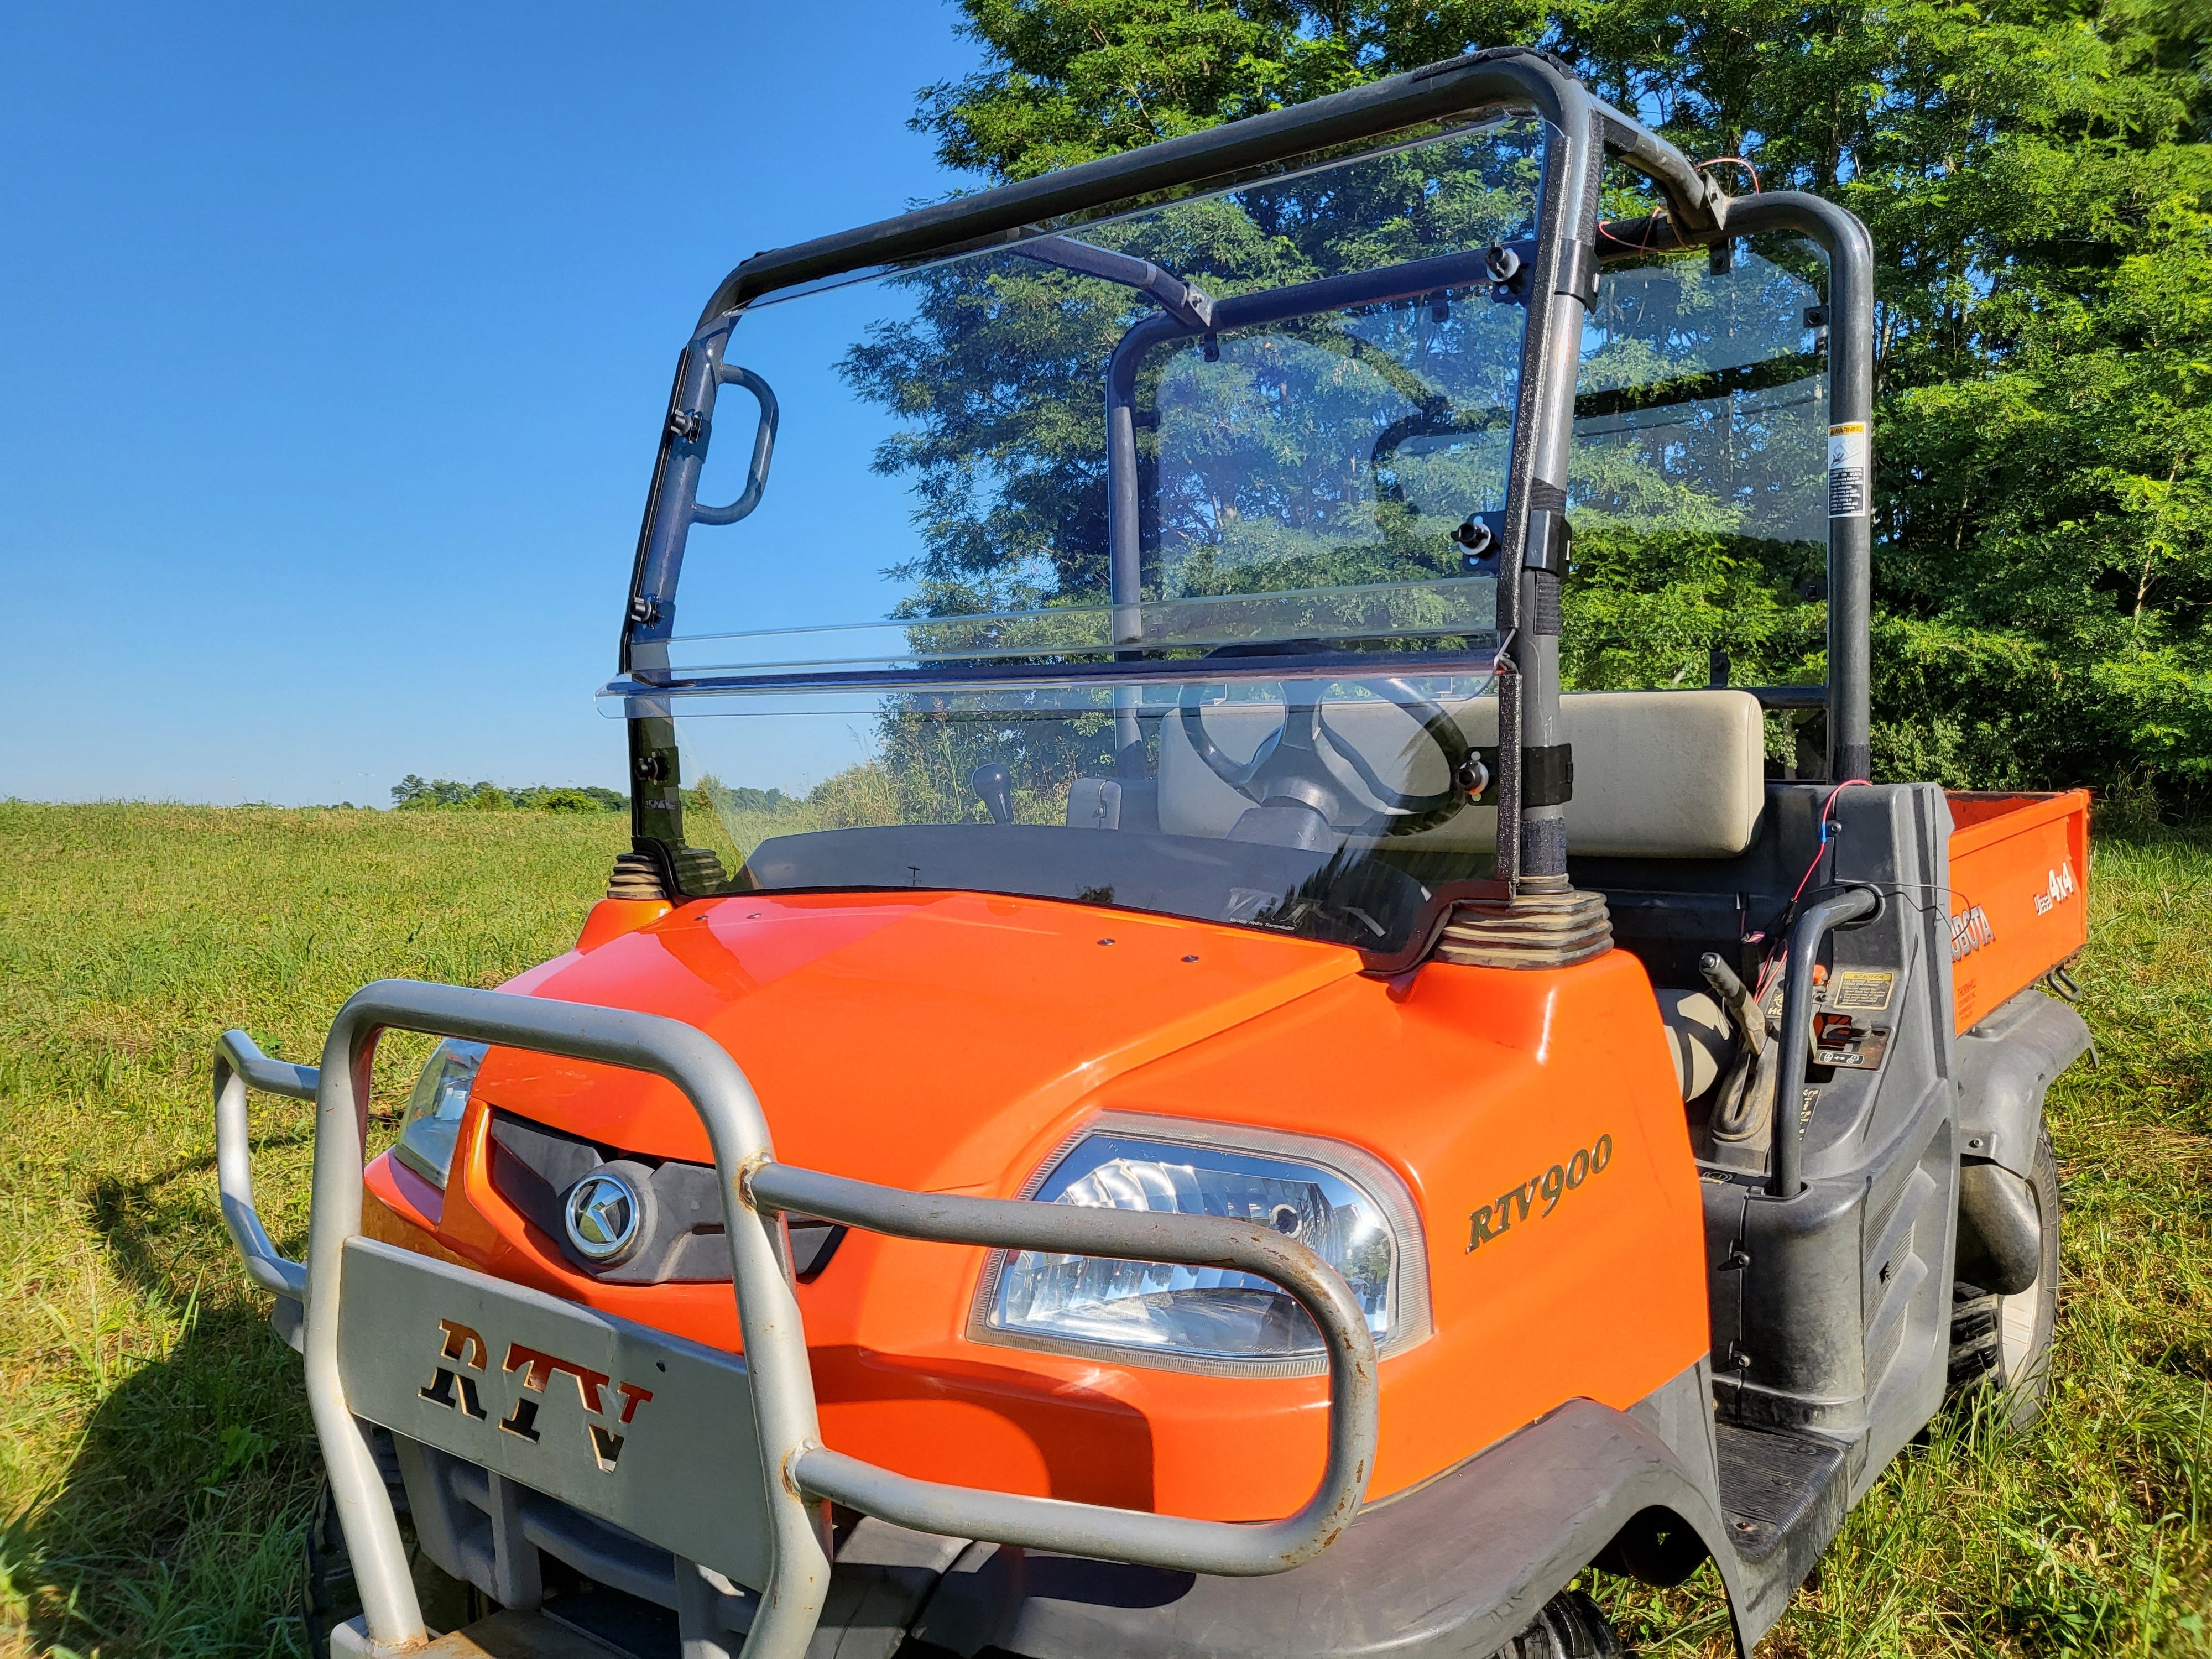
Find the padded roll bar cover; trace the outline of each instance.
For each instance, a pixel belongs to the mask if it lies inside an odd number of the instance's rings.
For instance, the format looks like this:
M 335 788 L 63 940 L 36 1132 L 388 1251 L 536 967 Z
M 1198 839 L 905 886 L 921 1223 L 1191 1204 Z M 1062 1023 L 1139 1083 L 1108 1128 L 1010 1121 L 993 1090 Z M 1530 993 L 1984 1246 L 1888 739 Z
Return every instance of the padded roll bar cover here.
M 1723 1566 L 1732 1601 L 1741 1587 L 1733 1553 L 1707 1500 L 1659 1437 L 1632 1415 L 1587 1400 L 1572 1401 L 1430 1484 L 1365 1511 L 1324 1555 L 1273 1580 L 1235 1579 L 1122 1567 L 1060 1555 L 976 1546 L 947 1572 L 913 1635 L 965 1656 L 988 1647 L 1037 1659 L 1146 1658 L 1203 1653 L 1218 1659 L 1427 1659 L 1491 1653 L 1519 1631 L 1641 1510 L 1670 1509 L 1693 1525 Z
M 1737 690 L 1572 692 L 1561 697 L 1562 725 L 1575 757 L 1574 794 L 1565 808 L 1569 848 L 1583 855 L 1719 859 L 1739 856 L 1753 841 L 1765 802 L 1764 714 L 1755 696 Z M 1160 827 L 1167 832 L 1221 837 L 1250 803 L 1220 781 L 1200 761 L 1176 719 L 1163 722 L 1160 762 Z M 1336 702 L 1325 708 L 1332 728 L 1359 747 L 1379 776 L 1413 793 L 1443 787 L 1443 761 L 1408 715 L 1377 704 Z M 1204 710 L 1207 729 L 1221 750 L 1242 764 L 1280 719 L 1276 704 L 1224 704 Z M 1394 839 L 1395 850 L 1486 851 L 1495 846 L 1496 810 L 1473 806 L 1431 830 Z M 1497 743 L 1497 702 L 1485 697 L 1463 704 L 1457 717 L 1472 745 L 1488 748 Z M 1330 766 L 1354 796 L 1365 797 L 1351 769 L 1330 756 Z
M 1966 1158 L 1987 1160 L 2025 1179 L 2031 1174 L 2048 1084 L 2094 1048 L 2091 1034 L 2077 1010 L 2033 987 L 2013 996 L 1957 1041 L 1957 1063 L 1961 1097 L 1959 1144 Z

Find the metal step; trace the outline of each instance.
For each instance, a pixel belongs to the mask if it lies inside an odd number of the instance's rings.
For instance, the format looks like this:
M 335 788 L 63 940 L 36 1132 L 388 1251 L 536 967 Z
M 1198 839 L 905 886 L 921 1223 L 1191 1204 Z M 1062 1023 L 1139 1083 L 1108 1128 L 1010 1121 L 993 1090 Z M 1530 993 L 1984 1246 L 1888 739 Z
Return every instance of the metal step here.
M 1794 1543 L 1793 1555 L 1805 1553 L 1807 1568 L 1840 1526 L 1846 1511 L 1845 1445 L 1819 1435 L 1722 1423 L 1716 1424 L 1720 1496 L 1736 1552 L 1748 1561 L 1763 1562 L 1786 1543 Z

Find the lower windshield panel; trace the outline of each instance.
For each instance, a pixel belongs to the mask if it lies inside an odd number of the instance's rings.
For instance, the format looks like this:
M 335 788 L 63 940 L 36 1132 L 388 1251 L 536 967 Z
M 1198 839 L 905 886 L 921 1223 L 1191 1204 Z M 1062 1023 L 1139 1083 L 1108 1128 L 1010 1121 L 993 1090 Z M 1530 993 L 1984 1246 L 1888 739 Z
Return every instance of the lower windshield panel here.
M 1419 944 L 1442 887 L 1489 876 L 1494 861 L 1496 708 L 1486 674 L 1216 681 L 1163 685 L 903 690 L 896 694 L 677 698 L 684 842 L 717 858 L 678 856 L 688 885 L 715 891 L 933 889 L 1000 892 L 1132 908 L 1289 933 L 1388 956 Z

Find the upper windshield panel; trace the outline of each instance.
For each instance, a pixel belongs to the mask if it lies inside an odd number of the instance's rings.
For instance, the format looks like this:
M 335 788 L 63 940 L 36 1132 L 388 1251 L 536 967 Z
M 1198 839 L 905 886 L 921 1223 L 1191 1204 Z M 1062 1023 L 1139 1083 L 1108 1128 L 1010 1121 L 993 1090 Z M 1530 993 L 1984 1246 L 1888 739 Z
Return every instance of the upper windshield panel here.
M 905 271 L 755 306 L 733 328 L 724 356 L 771 386 L 781 413 L 772 466 L 757 505 L 736 530 L 692 532 L 666 666 L 680 676 L 1098 656 L 1118 644 L 1170 653 L 1301 638 L 1462 649 L 1495 623 L 1494 584 L 1449 538 L 1470 514 L 1501 506 L 1525 313 L 1491 300 L 1483 250 L 1532 234 L 1543 128 L 1528 119 L 1469 129 Z M 732 501 L 744 491 L 753 410 L 744 391 L 725 387 L 699 500 Z M 1127 437 L 1115 453 L 1115 404 Z

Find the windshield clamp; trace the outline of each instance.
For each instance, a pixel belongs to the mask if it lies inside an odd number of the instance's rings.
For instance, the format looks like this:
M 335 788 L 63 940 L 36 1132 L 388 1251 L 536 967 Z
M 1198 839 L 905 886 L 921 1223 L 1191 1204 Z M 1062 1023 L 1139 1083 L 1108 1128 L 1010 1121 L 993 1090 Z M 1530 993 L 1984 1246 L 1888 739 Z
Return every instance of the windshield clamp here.
M 1586 310 L 1595 307 L 1599 283 L 1599 263 L 1593 245 L 1578 239 L 1568 239 L 1562 242 L 1554 293 L 1580 300 Z
M 1571 528 L 1562 509 L 1532 507 L 1528 515 L 1522 562 L 1524 568 L 1564 578 L 1568 568 L 1572 538 Z
M 1524 746 L 1522 750 L 1522 804 L 1524 808 L 1566 805 L 1572 798 L 1574 769 L 1571 743 L 1542 746 Z

